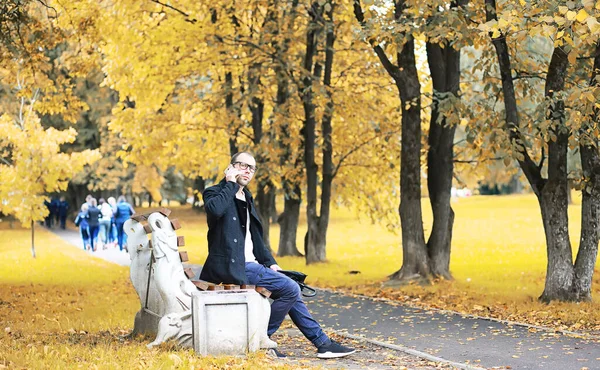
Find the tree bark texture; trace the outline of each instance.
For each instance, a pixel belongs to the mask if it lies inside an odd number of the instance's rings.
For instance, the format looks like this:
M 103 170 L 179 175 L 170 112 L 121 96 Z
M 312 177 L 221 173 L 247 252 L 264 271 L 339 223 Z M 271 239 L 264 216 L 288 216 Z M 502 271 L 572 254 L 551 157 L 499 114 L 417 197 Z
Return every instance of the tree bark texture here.
M 564 102 L 559 100 L 550 105 L 547 117 L 554 122 L 552 130 L 557 140 L 549 140 L 547 144 L 548 148 L 548 181 L 540 192 L 539 200 L 546 237 L 548 261 L 544 291 L 540 297 L 542 301 L 548 302 L 554 300 L 573 300 L 572 286 L 574 271 L 568 225 L 568 195 L 567 164 L 568 144 L 570 133 L 564 122 Z M 564 90 L 565 80 L 568 64 L 567 55 L 561 47 L 556 47 L 551 58 L 546 81 L 545 94 L 548 99 L 552 99 L 556 93 Z
M 256 200 L 256 206 L 261 222 L 263 226 L 263 240 L 266 247 L 271 251 L 270 240 L 270 213 L 272 206 L 271 201 L 272 203 L 273 198 L 272 194 L 274 191 L 273 185 L 268 183 L 263 185 L 262 182 L 257 189 Z
M 421 168 L 420 163 L 421 141 L 421 108 L 420 87 L 414 53 L 414 39 L 410 39 L 403 45 L 402 49 L 398 54 L 399 78 L 396 83 L 401 98 L 402 112 L 402 123 L 401 134 L 402 138 L 400 183 L 401 199 L 399 209 L 402 233 L 403 261 L 401 269 L 393 274 L 392 278 L 402 280 L 428 278 L 431 273 L 428 262 L 428 257 L 424 237 L 421 203 Z
M 318 217 L 315 249 L 317 260 L 312 262 L 321 262 L 326 260 L 326 238 L 330 216 L 330 208 L 332 188 L 332 184 L 334 176 L 332 134 L 332 121 L 334 110 L 333 99 L 331 95 L 331 78 L 333 66 L 334 50 L 334 43 L 335 39 L 333 19 L 333 7 L 332 5 L 326 15 L 325 30 L 326 35 L 325 42 L 325 60 L 323 80 L 323 84 L 326 89 L 327 101 L 321 123 L 321 129 L 323 137 L 323 146 L 322 150 L 323 162 L 321 188 L 321 193 L 320 212 Z M 310 246 L 311 239 L 309 239 L 309 251 L 312 246 Z
M 420 88 L 414 50 L 414 39 L 410 36 L 397 55 L 398 65 L 397 76 L 395 80 L 401 100 L 402 114 L 402 122 L 401 135 L 402 139 L 400 185 L 401 197 L 399 209 L 402 233 L 403 263 L 401 269 L 392 275 L 392 279 L 407 280 L 429 278 L 431 273 L 428 262 L 428 257 L 424 237 L 421 203 L 421 168 L 420 163 L 421 141 L 421 105 Z M 404 0 L 400 0 L 395 3 L 395 17 L 399 20 L 406 5 Z
M 580 152 L 585 186 L 582 188 L 581 232 L 579 248 L 575 263 L 575 271 L 574 292 L 576 301 L 588 301 L 592 300 L 591 290 L 594 267 L 597 259 L 600 228 L 600 156 L 598 150 L 598 138 L 593 138 L 591 143 L 580 142 Z M 600 75 L 600 41 L 596 45 L 594 62 L 590 85 L 597 86 L 599 82 L 595 79 Z M 591 124 L 584 129 L 591 128 L 599 123 L 600 115 L 600 109 L 595 108 Z M 589 134 L 582 129 L 582 135 Z
M 259 146 L 263 137 L 263 132 L 264 102 L 256 96 L 258 87 L 260 84 L 260 64 L 255 64 L 250 67 L 248 75 L 248 91 L 251 97 L 249 107 L 251 114 L 251 124 L 253 131 L 253 142 L 256 148 Z M 270 215 L 273 198 L 272 193 L 274 189 L 268 173 L 258 174 L 256 179 L 257 183 L 256 201 L 255 203 L 263 228 L 263 240 L 266 248 L 271 252 L 270 239 Z M 262 153 L 259 152 L 255 154 L 256 163 L 265 163 L 266 159 Z
M 277 90 L 275 112 L 285 119 L 280 125 L 281 131 L 279 145 L 282 150 L 282 154 L 279 165 L 284 166 L 294 159 L 296 169 L 301 167 L 301 157 L 292 158 L 292 149 L 289 144 L 290 130 L 290 121 L 287 115 L 289 110 L 288 105 L 290 95 L 289 82 L 289 78 L 282 64 L 287 61 L 288 56 L 289 44 L 291 41 L 290 32 L 293 28 L 297 14 L 298 0 L 291 1 L 291 7 L 289 15 L 289 24 L 285 27 L 277 28 L 274 32 L 286 32 L 282 42 L 277 41 L 276 37 L 273 46 L 276 51 L 279 63 L 276 63 L 275 70 L 277 78 Z M 298 250 L 296 242 L 298 224 L 302 197 L 300 179 L 291 180 L 286 176 L 282 176 L 282 180 L 284 195 L 284 210 L 277 218 L 280 228 L 280 235 L 279 244 L 277 256 L 303 256 Z
M 306 48 L 303 65 L 306 75 L 303 79 L 302 101 L 304 110 L 305 118 L 302 130 L 307 188 L 306 196 L 307 200 L 307 224 L 308 228 L 307 233 L 308 239 L 306 251 L 306 260 L 307 264 L 319 261 L 319 256 L 314 248 L 318 231 L 317 198 L 317 173 L 318 169 L 315 160 L 315 130 L 316 126 L 315 109 L 315 104 L 313 100 L 313 62 L 317 49 L 317 35 L 318 23 L 317 19 L 319 10 L 317 4 L 314 2 L 309 12 L 311 19 L 308 25 L 306 37 Z
M 277 255 L 280 256 L 302 256 L 301 252 L 298 250 L 296 241 L 297 237 L 297 231 L 300 212 L 301 198 L 301 190 L 299 185 L 296 185 L 295 190 L 297 196 L 291 196 L 290 193 L 286 193 L 284 203 L 284 212 L 279 216 L 280 236 L 279 249 Z
M 230 117 L 229 127 L 229 131 L 234 133 L 230 134 L 229 143 L 230 157 L 239 152 L 237 144 L 237 129 L 233 128 L 236 125 L 233 119 L 236 113 L 233 100 L 233 78 L 231 72 L 227 72 L 225 76 L 225 102 L 226 110 Z
M 204 205 L 200 206 L 201 195 L 205 189 L 205 184 L 206 184 L 205 180 L 202 176 L 198 176 L 194 179 L 193 183 L 193 187 L 194 193 L 192 208 L 198 211 L 202 211 L 204 209 Z
M 428 61 L 431 73 L 433 85 L 433 101 L 428 139 L 429 148 L 427 158 L 428 170 L 427 183 L 430 201 L 433 213 L 433 222 L 431 234 L 427 242 L 430 268 L 433 276 L 448 279 L 452 278 L 449 267 L 450 263 L 451 247 L 454 213 L 451 206 L 451 194 L 453 175 L 453 145 L 456 126 L 449 126 L 439 111 L 439 103 L 443 97 L 438 93 L 451 93 L 457 97 L 460 81 L 460 50 L 456 50 L 450 45 L 433 44 L 428 42 L 426 46 Z

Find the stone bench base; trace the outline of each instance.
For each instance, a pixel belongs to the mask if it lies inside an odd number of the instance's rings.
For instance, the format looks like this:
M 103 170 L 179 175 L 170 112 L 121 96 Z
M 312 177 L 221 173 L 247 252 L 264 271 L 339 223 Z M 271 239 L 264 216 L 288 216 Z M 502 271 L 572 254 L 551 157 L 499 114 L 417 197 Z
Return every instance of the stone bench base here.
M 270 305 L 268 300 L 259 294 L 253 289 L 241 289 L 237 290 L 200 291 L 192 293 L 192 322 L 193 344 L 194 350 L 201 355 L 243 355 L 249 352 L 254 352 L 261 348 L 274 348 L 278 346 L 268 338 L 266 334 L 270 311 Z

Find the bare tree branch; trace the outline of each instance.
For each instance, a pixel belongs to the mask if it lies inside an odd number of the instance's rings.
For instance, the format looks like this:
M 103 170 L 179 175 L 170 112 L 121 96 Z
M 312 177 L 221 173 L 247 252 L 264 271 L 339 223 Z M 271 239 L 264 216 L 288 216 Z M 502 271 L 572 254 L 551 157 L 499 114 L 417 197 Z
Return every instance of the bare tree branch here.
M 187 13 L 171 5 L 163 3 L 158 0 L 149 0 L 152 2 L 160 5 L 170 9 L 188 18 L 191 16 Z M 187 21 L 191 23 L 196 23 L 197 20 L 195 19 L 188 19 Z

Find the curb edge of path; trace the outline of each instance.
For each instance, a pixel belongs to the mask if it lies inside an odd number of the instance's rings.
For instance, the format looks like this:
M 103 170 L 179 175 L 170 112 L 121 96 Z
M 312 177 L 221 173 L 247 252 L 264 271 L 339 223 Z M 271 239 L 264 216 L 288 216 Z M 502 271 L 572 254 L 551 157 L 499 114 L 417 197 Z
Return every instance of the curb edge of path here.
M 469 364 L 456 362 L 422 352 L 417 350 L 372 339 L 347 333 L 342 331 L 334 330 L 327 328 L 336 334 L 347 338 L 366 342 L 383 347 L 395 350 L 430 361 L 451 365 L 456 368 L 467 370 L 484 370 L 485 368 Z

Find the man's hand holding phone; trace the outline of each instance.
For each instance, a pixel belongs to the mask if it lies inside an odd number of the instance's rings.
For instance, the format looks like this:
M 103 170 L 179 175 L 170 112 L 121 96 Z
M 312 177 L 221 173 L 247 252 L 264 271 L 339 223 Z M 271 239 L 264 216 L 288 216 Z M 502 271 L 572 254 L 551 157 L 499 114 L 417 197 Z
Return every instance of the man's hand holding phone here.
M 224 172 L 226 177 L 226 181 L 237 182 L 237 177 L 242 174 L 242 171 L 239 170 L 234 167 L 235 166 L 229 165 L 225 171 Z

